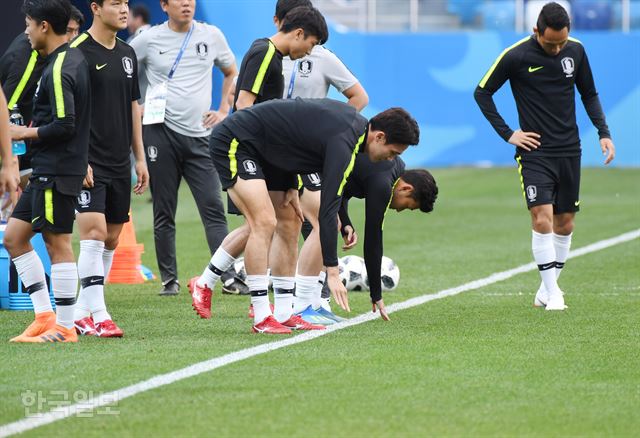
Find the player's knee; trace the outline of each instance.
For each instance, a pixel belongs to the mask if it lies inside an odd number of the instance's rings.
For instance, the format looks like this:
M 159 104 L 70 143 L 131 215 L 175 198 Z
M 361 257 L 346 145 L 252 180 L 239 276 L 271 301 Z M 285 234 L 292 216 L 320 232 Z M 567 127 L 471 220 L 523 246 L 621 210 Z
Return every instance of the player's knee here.
M 554 224 L 554 233 L 560 235 L 568 235 L 572 233 L 574 228 L 574 224 L 573 220 L 567 220 L 560 223 L 558 223 Z
M 3 245 L 12 258 L 18 257 L 24 253 L 29 251 L 24 249 L 29 247 L 28 242 L 23 242 L 16 234 L 8 233 L 3 236 Z
M 107 249 L 112 250 L 116 248 L 119 242 L 119 236 L 108 236 L 106 240 L 104 241 L 106 250 Z
M 277 219 L 272 216 L 263 216 L 255 219 L 251 225 L 251 232 L 253 232 L 270 236 L 274 234 L 277 226 Z
M 548 217 L 544 214 L 535 215 L 532 219 L 532 223 L 533 229 L 537 232 L 543 233 L 547 233 L 551 232 L 552 228 L 552 218 Z

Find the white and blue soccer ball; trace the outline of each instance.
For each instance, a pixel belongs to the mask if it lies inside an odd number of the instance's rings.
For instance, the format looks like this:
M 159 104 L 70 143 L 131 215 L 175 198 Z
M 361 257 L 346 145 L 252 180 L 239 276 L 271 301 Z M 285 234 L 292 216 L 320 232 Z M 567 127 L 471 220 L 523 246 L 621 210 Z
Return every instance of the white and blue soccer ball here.
M 381 262 L 381 287 L 382 291 L 389 291 L 394 290 L 398 286 L 400 278 L 400 271 L 398 266 L 390 257 L 383 256 Z M 367 277 L 366 287 L 369 288 L 369 281 Z
M 247 276 L 244 264 L 244 257 L 240 257 L 235 260 L 233 264 L 235 272 L 236 272 L 236 277 L 240 279 L 244 282 L 246 282 L 246 278 Z
M 347 290 L 352 291 L 362 291 L 367 289 L 368 279 L 364 259 L 358 256 L 350 255 L 351 256 L 346 256 L 339 259 L 339 265 L 340 279 Z

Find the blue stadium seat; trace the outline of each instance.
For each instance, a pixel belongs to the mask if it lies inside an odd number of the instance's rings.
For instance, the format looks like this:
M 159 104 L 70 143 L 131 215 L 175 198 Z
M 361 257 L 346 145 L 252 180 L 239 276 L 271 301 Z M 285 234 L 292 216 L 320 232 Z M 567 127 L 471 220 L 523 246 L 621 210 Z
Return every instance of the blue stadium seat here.
M 640 0 L 630 0 L 630 26 L 631 30 L 640 30 Z M 613 24 L 612 28 L 615 30 L 620 30 L 622 27 L 622 6 L 620 1 L 614 1 L 612 6 L 613 20 Z
M 613 20 L 613 12 L 611 2 L 606 0 L 600 0 L 598 1 L 581 1 L 573 2 L 573 28 L 581 30 L 607 30 L 611 28 Z
M 453 14 L 458 15 L 460 18 L 461 24 L 466 25 L 471 25 L 475 24 L 475 21 L 482 3 L 478 1 L 460 0 L 448 0 L 448 11 Z
M 483 24 L 485 29 L 496 30 L 504 30 L 509 31 L 514 30 L 515 24 L 515 3 L 511 0 L 495 0 L 483 2 L 480 11 L 483 18 Z

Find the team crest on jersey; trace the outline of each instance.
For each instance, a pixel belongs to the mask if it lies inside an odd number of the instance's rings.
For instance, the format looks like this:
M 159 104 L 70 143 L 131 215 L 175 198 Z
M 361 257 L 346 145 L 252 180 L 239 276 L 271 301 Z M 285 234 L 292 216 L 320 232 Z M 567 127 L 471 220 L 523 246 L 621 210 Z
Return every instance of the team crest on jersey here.
M 529 201 L 529 202 L 533 202 L 536 201 L 537 195 L 537 187 L 532 185 L 530 185 L 526 187 L 526 194 Z
M 321 184 L 321 179 L 318 173 L 313 173 L 308 175 L 308 178 L 311 183 L 316 186 L 320 186 Z
M 197 54 L 201 59 L 205 59 L 208 55 L 208 44 L 204 42 L 198 42 L 196 45 L 196 50 Z
M 575 69 L 574 59 L 570 57 L 566 57 L 561 60 L 561 64 L 563 71 L 566 75 L 566 77 L 572 77 Z
M 313 62 L 309 60 L 305 59 L 305 60 L 300 61 L 298 66 L 299 74 L 303 77 L 308 77 L 312 71 L 313 66 Z
M 91 194 L 90 192 L 86 190 L 82 190 L 79 195 L 78 198 L 78 203 L 80 207 L 84 208 L 88 207 L 91 201 Z
M 122 62 L 123 68 L 128 78 L 131 78 L 134 70 L 133 63 L 132 59 L 126 56 L 122 58 Z
M 147 157 L 148 155 L 150 161 L 154 163 L 157 159 L 158 155 L 158 151 L 157 147 L 153 146 L 148 146 L 147 149 Z
M 257 170 L 257 167 L 254 161 L 250 160 L 244 160 L 243 162 L 243 166 L 246 172 L 250 174 L 251 175 L 255 175 Z

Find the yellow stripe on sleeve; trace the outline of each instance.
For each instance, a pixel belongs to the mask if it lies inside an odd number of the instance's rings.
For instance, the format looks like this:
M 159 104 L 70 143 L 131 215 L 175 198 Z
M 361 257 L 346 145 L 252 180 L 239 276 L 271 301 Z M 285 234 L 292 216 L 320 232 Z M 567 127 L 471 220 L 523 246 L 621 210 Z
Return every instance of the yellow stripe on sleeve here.
M 21 78 L 8 103 L 8 108 L 11 110 L 17 103 L 25 88 L 28 81 L 32 74 L 36 64 L 38 55 L 37 51 L 33 50 L 26 68 Z
M 359 152 L 359 149 L 365 139 L 366 131 L 359 138 L 352 153 L 351 159 L 349 164 L 347 168 L 344 173 L 342 181 L 337 192 L 338 196 L 342 196 L 343 189 L 347 182 L 348 178 L 353 170 L 357 153 Z
M 494 62 L 479 84 L 480 88 L 484 88 L 487 82 L 496 68 L 500 61 L 505 55 L 507 53 L 514 48 L 523 43 L 529 40 L 530 36 L 528 36 L 517 42 L 503 51 Z
M 263 82 L 269 65 L 275 53 L 276 48 L 274 44 L 270 41 L 268 42 L 269 46 L 267 52 L 261 64 L 253 85 L 251 91 L 253 94 L 258 95 Z
M 58 118 L 64 118 L 65 116 L 64 96 L 62 86 L 62 66 L 67 52 L 63 52 L 58 54 L 53 66 L 53 73 L 54 93 L 55 97 L 56 113 Z

